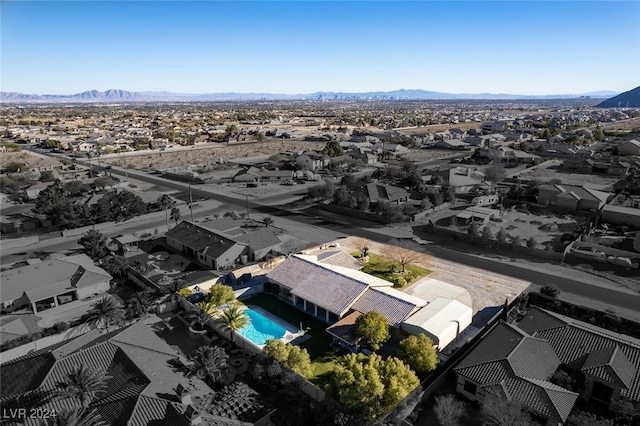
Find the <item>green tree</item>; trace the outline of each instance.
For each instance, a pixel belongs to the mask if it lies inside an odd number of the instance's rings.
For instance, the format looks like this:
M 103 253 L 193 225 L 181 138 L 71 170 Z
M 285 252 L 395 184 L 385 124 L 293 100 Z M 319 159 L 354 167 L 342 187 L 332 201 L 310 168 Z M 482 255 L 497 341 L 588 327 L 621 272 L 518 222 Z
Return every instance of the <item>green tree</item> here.
M 101 415 L 94 410 L 89 410 L 79 407 L 73 407 L 71 408 L 63 407 L 55 411 L 55 416 L 49 417 L 40 421 L 39 426 L 108 426 L 102 419 Z
M 164 194 L 158 198 L 157 203 L 165 212 L 167 229 L 168 227 L 169 229 L 169 209 L 175 205 L 176 203 L 169 195 L 165 194 Z
M 344 151 L 340 144 L 337 140 L 333 140 L 328 142 L 323 150 L 324 154 L 330 157 L 335 157 L 340 156 L 344 154 Z
M 403 361 L 408 365 L 416 372 L 420 374 L 426 373 L 435 369 L 438 363 L 438 359 L 435 347 L 433 341 L 423 334 L 412 335 L 402 340 L 397 351 L 397 357 Z
M 491 239 L 493 238 L 493 234 L 490 227 L 488 226 L 484 226 L 481 231 L 481 236 L 486 239 Z
M 90 230 L 82 236 L 77 242 L 77 243 L 83 247 L 86 254 L 94 261 L 98 261 L 106 256 L 108 252 L 107 245 L 107 240 L 105 236 L 100 232 L 96 230 Z
M 111 377 L 106 375 L 104 371 L 97 370 L 89 367 L 83 364 L 79 364 L 73 368 L 65 377 L 63 381 L 56 383 L 56 396 L 60 398 L 76 400 L 82 408 L 87 408 L 96 397 L 100 393 L 104 392 L 107 386 L 107 382 Z
M 533 236 L 532 236 L 527 240 L 526 244 L 528 248 L 536 248 L 538 244 L 538 243 L 537 239 Z
M 206 381 L 211 385 L 222 381 L 223 374 L 229 369 L 229 357 L 223 348 L 218 346 L 200 346 L 189 359 L 193 362 L 187 366 L 186 376 L 190 377 L 194 376 Z
M 147 207 L 143 200 L 137 195 L 125 189 L 120 191 L 108 191 L 103 196 L 93 207 L 92 212 L 92 217 L 96 222 L 115 221 L 123 221 L 135 216 L 138 216 L 147 212 Z
M 485 171 L 485 180 L 491 182 L 494 186 L 503 180 L 506 174 L 505 169 L 501 166 L 494 165 L 489 167 Z
M 24 163 L 14 162 L 8 162 L 4 167 L 5 171 L 8 173 L 14 173 L 21 172 L 23 169 L 25 165 Z
M 171 212 L 171 219 L 175 221 L 177 227 L 178 223 L 178 222 L 181 218 L 181 213 L 178 207 L 172 207 Z
M 604 140 L 605 136 L 605 135 L 603 131 L 600 127 L 596 127 L 592 134 L 594 139 L 600 141 Z
M 434 411 L 439 422 L 443 426 L 459 426 L 461 417 L 464 415 L 466 410 L 464 402 L 457 399 L 454 395 L 449 394 L 447 395 L 441 395 L 436 397 L 435 400 Z
M 496 240 L 501 244 L 505 243 L 507 239 L 508 235 L 504 229 L 502 228 L 500 228 L 496 234 Z
M 121 325 L 125 319 L 125 312 L 124 307 L 120 301 L 111 295 L 105 296 L 92 304 L 92 309 L 88 311 L 86 318 L 86 323 L 95 328 L 109 331 L 112 327 Z
M 235 300 L 235 295 L 233 291 L 232 287 L 217 283 L 210 287 L 209 292 L 207 296 L 207 300 L 217 307 L 227 304 Z
M 249 322 L 249 318 L 246 313 L 242 310 L 236 305 L 232 305 L 228 308 L 223 310 L 220 319 L 222 323 L 232 331 L 231 336 L 231 340 L 233 344 L 235 340 L 235 332 L 245 327 Z
M 480 228 L 478 222 L 472 219 L 472 220 L 467 229 L 468 234 L 475 238 L 476 237 L 480 235 Z
M 393 357 L 383 360 L 377 353 L 367 357 L 362 354 L 348 354 L 338 359 L 328 387 L 329 392 L 341 403 L 364 416 L 368 421 L 374 421 L 402 400 L 414 389 L 418 386 L 419 380 L 413 371 L 401 361 Z
M 355 326 L 355 330 L 356 336 L 360 337 L 364 342 L 374 350 L 378 350 L 382 344 L 390 338 L 388 322 L 383 315 L 376 311 L 371 311 L 361 315 L 356 319 Z
M 154 297 L 152 292 L 148 291 L 138 291 L 127 300 L 127 312 L 131 318 L 146 318 L 148 315 L 153 302 Z
M 285 343 L 278 339 L 268 339 L 263 349 L 264 352 L 281 362 L 303 377 L 308 378 L 313 375 L 313 371 L 309 354 L 307 350 L 290 344 L 291 343 Z
M 285 363 L 289 356 L 291 345 L 287 345 L 286 343 L 281 340 L 277 339 L 268 339 L 263 349 L 264 352 L 269 355 L 281 362 Z
M 104 258 L 101 267 L 113 276 L 124 277 L 127 265 L 127 260 L 124 256 L 116 255 L 109 255 Z

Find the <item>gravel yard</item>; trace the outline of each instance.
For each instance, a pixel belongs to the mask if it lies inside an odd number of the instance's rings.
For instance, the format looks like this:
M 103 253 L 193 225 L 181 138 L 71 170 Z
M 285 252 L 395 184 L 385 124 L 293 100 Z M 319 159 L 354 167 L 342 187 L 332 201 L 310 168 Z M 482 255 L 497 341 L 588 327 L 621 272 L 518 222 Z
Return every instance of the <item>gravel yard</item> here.
M 429 277 L 464 288 L 469 291 L 473 302 L 473 307 L 474 314 L 488 307 L 494 307 L 503 305 L 506 297 L 511 300 L 527 288 L 530 283 L 488 271 L 467 266 L 428 255 L 422 254 L 421 259 L 413 264 L 434 271 Z M 353 243 L 356 237 L 350 237 L 339 240 L 340 249 L 350 253 L 358 250 Z M 374 253 L 383 255 L 387 245 L 375 242 L 369 240 L 369 248 Z

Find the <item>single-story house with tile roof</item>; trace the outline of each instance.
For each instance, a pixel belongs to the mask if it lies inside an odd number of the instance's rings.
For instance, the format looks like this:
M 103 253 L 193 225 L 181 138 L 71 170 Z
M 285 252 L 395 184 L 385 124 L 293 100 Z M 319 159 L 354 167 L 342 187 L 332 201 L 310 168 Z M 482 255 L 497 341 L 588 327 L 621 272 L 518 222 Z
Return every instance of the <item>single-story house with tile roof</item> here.
M 271 254 L 275 254 L 280 248 L 281 242 L 271 230 L 267 228 L 263 228 L 255 231 L 240 235 L 235 236 L 235 240 L 246 245 L 250 248 L 252 260 L 259 260 L 264 258 Z
M 636 404 L 640 403 L 640 339 L 617 333 L 539 308 L 533 307 L 518 324 L 519 328 L 533 337 L 548 341 L 562 364 L 581 378 L 583 383 L 580 393 L 580 397 L 588 401 L 593 399 L 609 405 L 621 397 L 627 398 Z
M 279 250 L 281 242 L 270 229 L 264 228 L 249 232 L 237 232 L 240 228 L 228 229 L 233 235 L 214 229 L 219 219 L 200 224 L 184 221 L 166 233 L 167 244 L 171 247 L 202 264 L 215 269 L 224 269 L 233 267 L 238 264 L 245 264 L 249 262 L 258 261 Z M 219 227 L 225 228 L 232 226 L 231 222 L 224 220 Z
M 369 199 L 371 203 L 382 201 L 398 204 L 408 201 L 410 193 L 402 188 L 394 186 L 378 183 L 368 183 L 363 189 L 364 195 Z
M 453 369 L 457 376 L 456 391 L 468 399 L 481 402 L 492 396 L 501 399 L 515 400 L 543 418 L 547 419 L 547 425 L 559 425 L 566 421 L 578 397 L 578 394 L 553 384 L 549 380 L 561 363 L 552 346 L 548 341 L 538 337 L 534 337 L 515 326 L 501 322 L 483 338 L 483 340 Z
M 91 259 L 83 254 L 52 259 L 1 272 L 0 277 L 2 284 L 1 301 L 3 310 L 11 311 L 28 306 L 36 313 L 49 308 L 58 306 L 69 302 L 105 292 L 110 289 L 110 281 L 113 277 L 103 269 L 95 265 Z
M 95 411 L 107 426 L 144 426 L 154 424 L 180 425 L 211 424 L 239 424 L 260 426 L 270 424 L 270 417 L 275 410 L 262 400 L 258 394 L 246 385 L 237 381 L 215 393 L 199 378 L 188 378 L 170 365 L 180 355 L 152 330 L 153 322 L 139 321 L 125 328 L 108 333 L 100 333 L 95 330 L 81 336 L 3 363 L 0 373 L 3 386 L 0 390 L 0 403 L 4 410 L 40 406 L 49 410 L 59 411 L 75 407 L 76 401 L 66 398 L 42 398 L 56 389 L 56 384 L 64 380 L 69 372 L 81 365 L 95 371 L 104 371 L 108 377 L 105 389 L 97 394 L 89 406 L 90 410 Z M 27 418 L 21 420 L 25 426 L 40 425 L 41 419 Z
M 267 279 L 285 293 L 290 294 L 289 302 L 306 313 L 330 324 L 326 331 L 334 337 L 334 343 L 351 350 L 358 350 L 359 343 L 350 327 L 354 326 L 358 314 L 376 311 L 383 315 L 391 327 L 392 337 L 399 339 L 410 334 L 424 334 L 431 338 L 443 348 L 461 332 L 471 324 L 472 309 L 454 299 L 436 298 L 431 305 L 420 297 L 392 288 L 392 283 L 362 272 L 351 266 L 338 266 L 335 261 L 337 254 L 327 256 L 317 255 L 291 255 L 267 275 Z
M 222 233 L 188 221 L 183 221 L 166 233 L 166 243 L 177 251 L 197 261 L 214 269 L 222 269 L 235 266 L 237 264 L 246 263 L 249 261 L 251 252 L 248 245 L 236 241 L 227 236 Z

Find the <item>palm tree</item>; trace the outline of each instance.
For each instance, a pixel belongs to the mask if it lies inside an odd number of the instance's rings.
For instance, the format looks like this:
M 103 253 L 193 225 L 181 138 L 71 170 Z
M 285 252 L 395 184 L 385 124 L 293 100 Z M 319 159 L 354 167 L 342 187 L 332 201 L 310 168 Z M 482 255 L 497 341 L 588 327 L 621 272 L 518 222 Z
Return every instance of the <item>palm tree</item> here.
M 235 339 L 235 332 L 245 327 L 249 322 L 249 318 L 244 311 L 239 309 L 237 305 L 232 305 L 228 308 L 223 310 L 222 315 L 220 318 L 221 322 L 230 329 L 232 330 L 231 338 L 231 342 L 234 343 Z
M 91 165 L 92 154 L 89 152 L 87 152 L 87 155 L 89 163 L 89 176 L 91 179 L 92 175 L 92 163 Z
M 40 422 L 39 426 L 106 426 L 107 424 L 103 421 L 101 416 L 94 410 L 89 411 L 83 408 L 78 407 L 68 408 L 64 407 L 56 411 L 56 415 L 43 420 Z
M 228 363 L 229 357 L 223 348 L 218 346 L 200 346 L 190 358 L 192 362 L 187 368 L 186 375 L 189 377 L 195 376 L 201 379 L 209 381 L 211 383 L 217 383 L 222 379 L 222 375 L 229 367 Z
M 126 258 L 124 256 L 116 255 L 110 255 L 105 258 L 102 267 L 104 269 L 113 276 L 117 276 L 121 277 L 124 276 L 126 270 L 127 262 Z
M 164 194 L 158 198 L 157 202 L 159 206 L 165 210 L 165 212 L 167 228 L 169 228 L 169 220 L 168 211 L 169 207 L 171 207 L 175 205 L 175 201 L 168 195 Z
M 171 210 L 171 220 L 172 218 L 175 222 L 177 227 L 178 224 L 178 222 L 181 218 L 181 214 L 180 211 L 178 207 L 173 207 Z
M 82 408 L 87 408 L 96 397 L 98 393 L 104 392 L 107 386 L 107 382 L 111 377 L 106 375 L 104 371 L 93 369 L 88 367 L 83 364 L 80 364 L 70 371 L 66 376 L 64 381 L 56 383 L 58 390 L 56 394 L 60 398 L 67 398 L 76 399 Z
M 197 327 L 194 329 L 199 330 L 203 330 L 207 322 L 218 310 L 216 304 L 212 301 L 205 301 L 196 303 L 196 307 L 200 309 L 190 312 L 189 317 Z
M 141 317 L 146 318 L 153 301 L 153 294 L 149 291 L 138 291 L 127 300 L 127 311 L 130 317 L 134 318 Z
M 92 304 L 92 309 L 87 314 L 86 321 L 89 325 L 99 329 L 106 329 L 107 331 L 113 326 L 121 325 L 125 319 L 125 311 L 121 302 L 112 296 L 105 296 Z

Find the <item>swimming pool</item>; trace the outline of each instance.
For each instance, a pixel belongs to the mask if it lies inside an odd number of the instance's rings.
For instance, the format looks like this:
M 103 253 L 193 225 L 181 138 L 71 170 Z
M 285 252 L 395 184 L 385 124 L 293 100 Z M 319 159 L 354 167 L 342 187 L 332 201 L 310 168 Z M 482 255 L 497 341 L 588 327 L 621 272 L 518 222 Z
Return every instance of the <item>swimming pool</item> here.
M 240 334 L 255 344 L 260 346 L 265 345 L 268 339 L 280 339 L 285 336 L 287 330 L 266 316 L 257 311 L 250 308 L 247 308 L 245 312 L 249 318 L 249 323 L 243 328 L 239 330 Z

